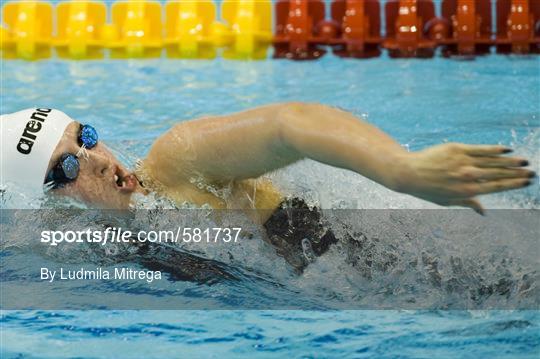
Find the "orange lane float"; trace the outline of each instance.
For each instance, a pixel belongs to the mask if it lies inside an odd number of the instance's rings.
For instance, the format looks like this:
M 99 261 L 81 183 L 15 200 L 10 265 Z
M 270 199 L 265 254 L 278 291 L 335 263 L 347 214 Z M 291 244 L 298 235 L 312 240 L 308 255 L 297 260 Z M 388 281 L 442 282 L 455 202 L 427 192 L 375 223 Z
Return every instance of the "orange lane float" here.
M 273 43 L 275 49 L 274 58 L 286 58 L 299 60 L 319 58 L 327 52 L 322 46 L 328 41 L 326 36 L 317 36 L 316 27 L 323 28 L 328 32 L 328 26 L 325 26 L 324 20 L 325 16 L 325 3 L 321 0 L 278 0 L 275 5 L 275 34 Z
M 442 16 L 450 25 L 450 35 L 446 40 L 439 41 L 443 46 L 442 52 L 444 56 L 458 55 L 463 56 L 469 56 L 486 54 L 490 52 L 490 47 L 492 43 L 492 26 L 491 5 L 489 1 L 481 0 L 443 0 L 442 5 Z
M 333 52 L 337 55 L 343 57 L 366 58 L 379 56 L 381 52 L 379 46 L 382 41 L 380 34 L 381 19 L 380 18 L 380 5 L 379 0 L 333 0 L 331 6 L 331 14 L 332 18 L 338 25 L 338 34 L 342 35 L 334 40 L 329 40 L 329 44 L 333 45 Z
M 540 1 L 536 0 L 497 0 L 497 34 L 496 41 L 498 53 L 513 53 L 517 54 L 540 53 Z
M 386 26 L 386 39 L 383 43 L 383 47 L 389 51 L 390 57 L 420 57 L 424 58 L 433 57 L 437 44 L 437 38 L 442 36 L 437 32 L 445 30 L 446 26 L 440 26 L 440 22 L 435 16 L 435 9 L 432 0 L 390 0 L 385 4 Z

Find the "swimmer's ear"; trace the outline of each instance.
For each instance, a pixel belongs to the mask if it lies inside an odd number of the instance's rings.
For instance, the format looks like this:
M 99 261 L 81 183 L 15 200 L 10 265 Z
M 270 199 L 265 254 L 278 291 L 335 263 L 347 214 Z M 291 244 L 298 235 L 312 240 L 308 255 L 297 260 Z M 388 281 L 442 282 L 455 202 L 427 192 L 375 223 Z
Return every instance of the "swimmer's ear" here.
M 483 216 L 485 215 L 485 211 L 483 207 L 479 201 L 475 198 L 470 198 L 466 199 L 462 199 L 451 201 L 449 204 L 451 205 L 467 207 L 472 209 L 477 213 Z

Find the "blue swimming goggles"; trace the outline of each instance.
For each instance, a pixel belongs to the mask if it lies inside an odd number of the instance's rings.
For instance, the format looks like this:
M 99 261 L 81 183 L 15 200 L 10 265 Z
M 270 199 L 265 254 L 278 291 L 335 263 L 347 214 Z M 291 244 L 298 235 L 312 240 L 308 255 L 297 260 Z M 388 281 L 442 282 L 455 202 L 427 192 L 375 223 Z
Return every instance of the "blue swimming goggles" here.
M 64 153 L 60 158 L 59 162 L 50 170 L 46 177 L 45 181 L 46 185 L 50 183 L 52 189 L 61 187 L 65 184 L 74 181 L 78 176 L 80 168 L 80 164 L 76 154 Z M 94 148 L 97 144 L 98 140 L 98 134 L 94 127 L 87 125 L 81 125 L 79 130 L 78 141 L 79 145 L 83 148 L 90 149 Z

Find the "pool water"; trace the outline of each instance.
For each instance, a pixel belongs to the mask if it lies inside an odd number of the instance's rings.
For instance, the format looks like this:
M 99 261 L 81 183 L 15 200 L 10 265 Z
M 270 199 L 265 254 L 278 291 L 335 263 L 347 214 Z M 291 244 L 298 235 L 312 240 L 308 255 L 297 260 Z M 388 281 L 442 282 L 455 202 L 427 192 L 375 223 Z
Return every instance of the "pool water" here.
M 1 112 L 4 114 L 33 106 L 60 108 L 83 123 L 91 123 L 128 166 L 144 156 L 153 140 L 177 122 L 211 114 L 223 114 L 278 101 L 320 102 L 350 111 L 387 131 L 404 146 L 415 151 L 438 142 L 497 143 L 512 146 L 518 154 L 531 160 L 531 169 L 540 170 L 540 80 L 538 57 L 489 56 L 472 61 L 445 60 L 391 60 L 386 57 L 364 61 L 336 59 L 330 55 L 314 62 L 297 63 L 271 60 L 258 62 L 214 61 L 130 60 L 130 61 L 45 61 L 36 63 L 6 61 L 2 63 Z M 238 302 L 238 308 L 258 300 L 306 301 L 323 310 L 115 311 L 103 303 L 104 311 L 2 311 L 2 357 L 263 357 L 290 355 L 294 357 L 537 357 L 540 351 L 537 281 L 534 282 L 532 305 L 515 305 L 529 310 L 439 310 L 452 303 L 440 303 L 427 310 L 333 310 L 342 303 L 350 309 L 358 308 L 353 303 L 379 300 L 378 294 L 396 283 L 367 281 L 353 274 L 336 250 L 322 257 L 299 278 L 286 269 L 275 268 L 276 256 L 262 245 L 252 245 L 229 256 L 210 249 L 203 255 L 247 269 L 245 303 Z M 337 170 L 308 160 L 269 175 L 284 191 L 306 197 L 324 208 L 352 208 L 434 209 L 437 206 L 393 192 L 344 170 Z M 517 237 L 503 250 L 485 238 L 474 244 L 475 238 L 460 237 L 460 242 L 449 244 L 427 237 L 418 242 L 444 261 L 451 248 L 452 256 L 480 263 L 479 273 L 485 279 L 497 276 L 503 262 L 511 280 L 526 272 L 538 276 L 539 242 L 520 241 Z M 63 260 L 48 251 L 37 251 L 21 230 L 18 242 L 2 240 L 2 278 L 15 278 L 25 261 L 49 263 Z M 537 182 L 530 188 L 481 197 L 487 208 L 539 209 L 540 195 Z M 218 299 L 233 295 L 239 288 L 227 283 L 218 286 L 170 282 L 174 295 L 185 295 L 194 300 Z M 249 281 L 249 268 L 257 267 L 281 285 L 279 291 L 265 282 Z M 18 196 L 3 199 L 2 208 L 29 208 L 34 204 Z M 113 287 L 114 295 L 128 299 L 137 289 L 134 283 Z M 412 281 L 425 274 L 422 268 L 396 277 L 395 282 Z M 99 286 L 88 285 L 85 294 L 99 302 Z M 36 283 L 27 288 L 28 295 L 38 295 L 43 287 Z M 91 257 L 80 255 L 81 264 L 91 265 Z M 387 242 L 379 249 L 383 256 L 391 247 Z M 396 249 L 399 256 L 413 255 L 407 250 Z M 157 302 L 168 299 L 148 293 Z M 513 295 L 507 301 L 522 303 Z

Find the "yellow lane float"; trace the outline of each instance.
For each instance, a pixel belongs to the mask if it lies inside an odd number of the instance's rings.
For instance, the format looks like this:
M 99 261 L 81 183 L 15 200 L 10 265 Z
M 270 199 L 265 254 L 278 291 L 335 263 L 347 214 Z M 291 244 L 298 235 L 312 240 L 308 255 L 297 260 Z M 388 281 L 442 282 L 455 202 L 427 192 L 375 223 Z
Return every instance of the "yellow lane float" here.
M 157 1 L 148 1 L 132 0 L 115 2 L 112 6 L 112 25 L 108 25 L 103 29 L 102 34 L 105 46 L 111 49 L 111 58 L 141 58 L 160 57 L 163 43 L 162 38 L 162 33 L 161 4 Z
M 53 8 L 51 4 L 45 2 L 35 1 L 26 1 L 22 2 L 14 2 L 6 3 L 3 7 L 3 13 L 2 20 L 6 27 L 2 29 L 1 35 L 1 42 L 2 56 L 5 58 L 19 58 L 29 60 L 41 59 L 50 57 L 51 53 L 50 49 L 53 24 L 52 16 Z
M 67 1 L 58 4 L 56 9 L 57 19 L 57 35 L 54 41 L 55 46 L 59 57 L 63 58 L 84 59 L 99 59 L 104 57 L 103 50 L 103 42 L 101 38 L 102 32 L 105 25 L 107 14 L 107 9 L 104 3 L 92 1 Z
M 211 59 L 216 57 L 215 41 L 212 35 L 213 26 L 216 16 L 216 9 L 215 5 L 212 1 L 202 0 L 197 1 L 189 0 L 181 0 L 179 1 L 170 1 L 166 3 L 165 8 L 166 19 L 165 24 L 165 38 L 164 43 L 168 57 L 179 58 L 200 58 Z
M 223 54 L 224 57 L 230 59 L 264 59 L 267 55 L 267 50 L 273 38 L 272 31 L 272 5 L 270 0 L 223 0 L 221 7 L 221 14 L 223 19 L 232 30 L 231 40 L 226 43 L 227 46 Z

